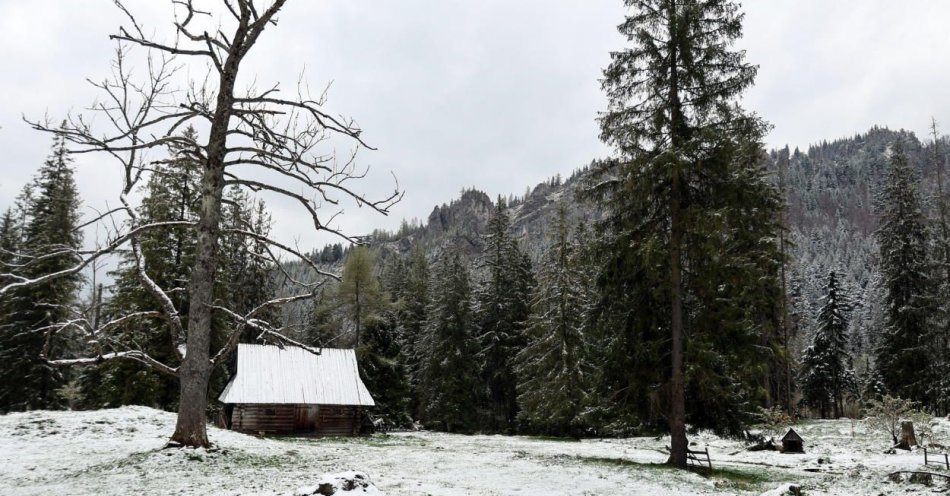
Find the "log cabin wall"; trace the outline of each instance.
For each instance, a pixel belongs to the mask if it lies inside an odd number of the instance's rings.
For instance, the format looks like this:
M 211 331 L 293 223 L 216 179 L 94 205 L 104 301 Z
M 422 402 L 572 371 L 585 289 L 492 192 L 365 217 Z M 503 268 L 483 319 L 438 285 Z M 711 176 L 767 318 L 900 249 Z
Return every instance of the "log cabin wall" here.
M 232 429 L 237 431 L 275 433 L 290 433 L 294 431 L 295 405 L 235 405 L 232 415 Z
M 362 420 L 362 409 L 356 406 L 336 405 L 254 405 L 235 405 L 231 417 L 231 426 L 232 430 L 256 433 L 261 432 L 273 434 L 297 434 L 327 436 L 349 436 L 359 434 Z
M 361 412 L 359 408 L 354 406 L 320 405 L 317 413 L 318 417 L 316 427 L 317 435 L 326 436 L 349 436 L 359 434 L 359 430 L 361 425 Z

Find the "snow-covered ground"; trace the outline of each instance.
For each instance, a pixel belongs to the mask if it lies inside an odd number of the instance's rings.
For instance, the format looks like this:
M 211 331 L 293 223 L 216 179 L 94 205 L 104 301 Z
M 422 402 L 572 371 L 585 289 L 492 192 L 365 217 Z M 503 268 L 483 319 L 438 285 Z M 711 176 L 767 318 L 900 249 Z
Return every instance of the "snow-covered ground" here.
M 174 425 L 175 415 L 143 407 L 126 407 L 117 409 L 87 412 L 29 412 L 0 416 L 0 494 L 7 496 L 37 494 L 99 495 L 156 494 L 285 494 L 317 483 L 324 474 L 353 470 L 367 473 L 380 492 L 389 495 L 623 495 L 760 494 L 786 483 L 801 484 L 805 494 L 854 495 L 905 494 L 937 492 L 944 488 L 889 482 L 886 474 L 896 470 L 921 470 L 923 453 L 884 455 L 888 440 L 848 421 L 813 421 L 795 427 L 805 440 L 807 455 L 744 451 L 741 443 L 708 435 L 691 436 L 695 449 L 709 448 L 714 467 L 723 470 L 705 475 L 668 469 L 657 465 L 666 459 L 664 438 L 643 438 L 573 441 L 503 436 L 468 436 L 433 433 L 404 433 L 345 439 L 258 438 L 212 428 L 210 434 L 219 451 L 161 449 Z M 950 440 L 950 422 L 942 421 L 938 429 L 938 440 Z M 932 466 L 928 470 L 948 474 L 947 470 Z

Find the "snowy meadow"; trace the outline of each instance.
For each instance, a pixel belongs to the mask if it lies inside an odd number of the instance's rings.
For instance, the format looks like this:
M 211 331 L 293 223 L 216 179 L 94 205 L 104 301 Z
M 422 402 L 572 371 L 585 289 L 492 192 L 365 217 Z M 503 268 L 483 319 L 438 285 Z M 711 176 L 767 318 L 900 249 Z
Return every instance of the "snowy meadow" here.
M 260 438 L 210 427 L 215 450 L 162 450 L 175 419 L 174 415 L 142 406 L 85 412 L 37 411 L 0 416 L 0 495 L 72 494 L 121 495 L 129 494 L 284 495 L 315 484 L 326 474 L 357 470 L 367 474 L 380 493 L 390 495 L 542 495 L 785 494 L 777 489 L 790 484 L 800 484 L 804 495 L 927 494 L 947 491 L 940 481 L 931 486 L 891 481 L 887 474 L 900 470 L 920 470 L 924 461 L 922 451 L 883 454 L 889 443 L 881 435 L 867 432 L 862 423 L 848 420 L 808 421 L 795 427 L 805 440 L 806 454 L 796 455 L 767 451 L 747 451 L 742 443 L 703 433 L 692 436 L 693 449 L 709 448 L 714 471 L 677 471 L 661 465 L 667 458 L 668 437 L 588 440 L 579 441 L 513 436 L 458 435 L 427 432 L 383 434 L 357 438 Z M 950 422 L 941 419 L 935 434 L 939 440 L 950 436 Z M 950 475 L 948 471 L 932 464 L 927 470 Z

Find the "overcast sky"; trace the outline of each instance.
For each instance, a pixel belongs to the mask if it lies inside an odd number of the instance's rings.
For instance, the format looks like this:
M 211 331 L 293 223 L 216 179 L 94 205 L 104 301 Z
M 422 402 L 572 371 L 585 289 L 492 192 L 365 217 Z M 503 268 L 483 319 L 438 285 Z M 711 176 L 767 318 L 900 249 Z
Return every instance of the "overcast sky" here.
M 332 81 L 328 105 L 333 112 L 355 117 L 376 151 L 362 154 L 361 162 L 373 168 L 362 189 L 377 196 L 390 190 L 393 172 L 407 195 L 388 218 L 349 206 L 340 221 L 351 233 L 364 233 L 376 227 L 395 228 L 401 218 L 425 218 L 434 206 L 454 199 L 462 188 L 476 186 L 492 195 L 517 193 L 557 173 L 565 174 L 608 152 L 597 140 L 596 113 L 606 105 L 597 82 L 612 50 L 625 46 L 615 28 L 625 14 L 620 0 L 290 0 L 276 28 L 268 29 L 252 53 L 248 71 L 255 73 L 261 86 L 280 81 L 292 88 L 303 67 L 312 86 L 319 88 Z M 950 127 L 950 2 L 943 0 L 746 0 L 745 39 L 749 62 L 761 65 L 756 87 L 746 95 L 745 105 L 775 124 L 767 144 L 799 146 L 862 132 L 877 124 L 924 133 L 932 115 Z M 50 138 L 28 129 L 20 115 L 39 119 L 46 113 L 56 119 L 90 104 L 96 95 L 84 80 L 106 76 L 113 45 L 108 39 L 121 20 L 110 0 L 0 0 L 0 209 L 7 207 L 47 154 Z M 96 208 L 114 202 L 118 183 L 114 167 L 103 158 L 81 160 L 77 177 L 84 200 Z M 303 228 L 302 217 L 289 205 L 272 203 L 278 236 L 298 239 L 305 248 L 323 242 Z M 147 26 L 167 26 L 168 1 L 136 0 L 129 3 Z

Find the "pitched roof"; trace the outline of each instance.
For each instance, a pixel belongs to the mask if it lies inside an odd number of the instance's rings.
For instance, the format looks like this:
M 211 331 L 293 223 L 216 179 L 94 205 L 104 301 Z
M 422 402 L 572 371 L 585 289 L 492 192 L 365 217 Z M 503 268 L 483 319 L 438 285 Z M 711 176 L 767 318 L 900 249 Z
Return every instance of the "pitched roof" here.
M 782 441 L 799 441 L 799 442 L 803 441 L 799 434 L 791 428 L 789 428 L 788 432 L 783 436 Z
M 237 352 L 237 374 L 227 385 L 219 398 L 221 402 L 231 404 L 309 404 L 374 406 L 375 402 L 359 376 L 355 354 L 352 349 L 339 349 L 323 348 L 319 356 L 300 347 L 289 346 L 281 347 L 265 345 L 239 344 Z

